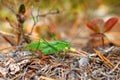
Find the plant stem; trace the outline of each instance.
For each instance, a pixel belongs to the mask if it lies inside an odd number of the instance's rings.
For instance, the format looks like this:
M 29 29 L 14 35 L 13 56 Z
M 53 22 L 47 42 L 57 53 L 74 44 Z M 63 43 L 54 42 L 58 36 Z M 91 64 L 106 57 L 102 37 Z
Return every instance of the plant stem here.
M 102 43 L 103 50 L 105 48 L 104 37 L 101 37 Z

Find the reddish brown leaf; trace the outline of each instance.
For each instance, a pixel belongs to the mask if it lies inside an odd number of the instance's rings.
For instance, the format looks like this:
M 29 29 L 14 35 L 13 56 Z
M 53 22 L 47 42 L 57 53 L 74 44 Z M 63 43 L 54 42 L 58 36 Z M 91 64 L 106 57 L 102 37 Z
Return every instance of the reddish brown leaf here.
M 118 18 L 112 17 L 114 18 L 109 18 L 111 19 L 107 20 L 107 22 L 105 22 L 104 27 L 104 32 L 107 32 L 111 30 L 118 21 Z
M 40 61 L 40 64 L 42 65 L 46 64 L 42 61 Z
M 1 72 L 0 74 L 0 78 L 4 78 L 3 74 Z
M 47 56 L 43 56 L 39 59 L 42 60 L 49 59 L 51 57 Z
M 96 23 L 95 21 L 90 21 L 92 22 L 87 22 L 86 25 L 88 28 L 97 33 L 101 32 L 99 31 L 99 27 Z
M 105 35 L 101 33 L 94 33 L 89 35 L 94 38 L 97 37 L 104 37 Z

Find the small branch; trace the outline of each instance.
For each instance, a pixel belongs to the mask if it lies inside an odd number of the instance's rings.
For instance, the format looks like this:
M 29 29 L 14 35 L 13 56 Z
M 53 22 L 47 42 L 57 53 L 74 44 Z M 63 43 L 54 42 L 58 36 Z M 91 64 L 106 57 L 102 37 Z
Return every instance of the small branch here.
M 39 14 L 40 10 L 39 12 L 40 9 L 38 7 L 38 12 L 37 16 L 34 17 L 33 12 L 33 8 L 35 7 L 32 7 L 31 11 L 31 15 L 34 22 L 30 33 L 28 34 L 31 35 L 33 31 L 35 26 L 37 23 L 39 19 L 39 17 L 46 17 L 47 15 L 51 15 L 60 13 L 61 12 L 57 9 L 56 11 L 52 11 L 51 8 L 47 13 L 43 14 Z
M 13 8 L 7 5 L 3 2 L 3 0 L 1 2 L 1 3 L 10 10 L 16 15 L 17 14 L 13 9 Z
M 40 76 L 40 80 L 43 80 L 41 79 L 46 80 L 57 80 L 55 79 L 49 78 L 44 76 Z
M 115 66 L 112 62 L 111 64 L 111 61 L 105 57 L 104 56 L 101 52 L 95 49 L 93 49 L 95 52 L 106 65 L 111 69 Z
M 34 29 L 34 27 L 37 23 L 33 14 L 33 12 L 32 12 L 34 7 L 32 5 L 31 11 L 31 15 L 34 22 L 30 33 L 28 34 L 31 35 Z
M 40 7 L 38 7 L 37 14 L 37 18 L 36 19 L 38 23 L 39 17 L 38 15 L 40 14 Z
M 27 72 L 28 68 L 28 66 L 27 66 L 24 71 L 24 72 L 21 77 L 22 77 L 22 80 L 25 80 L 25 76 Z
M 11 46 L 15 46 L 16 44 L 15 45 L 14 41 L 12 41 L 8 38 L 7 37 L 7 36 L 16 37 L 12 34 L 1 31 L 0 32 L 0 36 L 2 36 Z
M 107 74 L 109 74 L 113 73 L 116 69 L 119 69 L 120 71 L 119 64 L 120 66 L 120 62 L 118 62 L 116 66 Z
M 52 11 L 52 10 L 44 14 L 37 15 L 40 17 L 46 17 L 47 15 L 51 15 L 60 13 L 61 12 L 57 9 L 54 11 Z
M 13 43 L 13 41 L 10 41 L 7 37 L 3 35 L 2 37 L 12 46 L 14 46 L 17 44 Z
M 18 32 L 18 29 L 12 24 L 8 18 L 7 16 L 6 19 L 10 26 Z
M 104 37 L 101 37 L 102 43 L 103 50 L 105 47 Z

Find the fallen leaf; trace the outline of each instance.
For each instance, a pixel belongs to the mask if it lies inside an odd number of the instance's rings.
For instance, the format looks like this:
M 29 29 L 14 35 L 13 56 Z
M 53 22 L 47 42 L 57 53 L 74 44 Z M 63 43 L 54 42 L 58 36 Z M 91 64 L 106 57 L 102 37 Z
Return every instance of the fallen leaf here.
M 39 59 L 42 60 L 49 59 L 51 57 L 47 56 L 43 56 Z
M 2 67 L 0 67 L 0 77 L 6 77 L 6 76 L 8 72 L 8 70 Z
M 110 40 L 110 42 L 117 46 L 120 46 L 120 40 Z

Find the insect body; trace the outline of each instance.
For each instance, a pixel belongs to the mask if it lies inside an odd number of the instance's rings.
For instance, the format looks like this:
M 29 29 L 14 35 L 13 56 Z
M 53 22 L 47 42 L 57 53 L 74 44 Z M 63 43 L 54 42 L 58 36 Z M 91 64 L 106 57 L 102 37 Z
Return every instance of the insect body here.
M 65 49 L 69 49 L 70 48 L 70 44 L 71 43 L 60 40 L 47 41 L 43 40 L 45 41 L 38 41 L 34 43 L 32 43 L 27 45 L 26 50 L 41 50 L 42 53 L 46 55 L 50 54 L 54 54 L 59 53 L 59 52 L 64 50 Z

